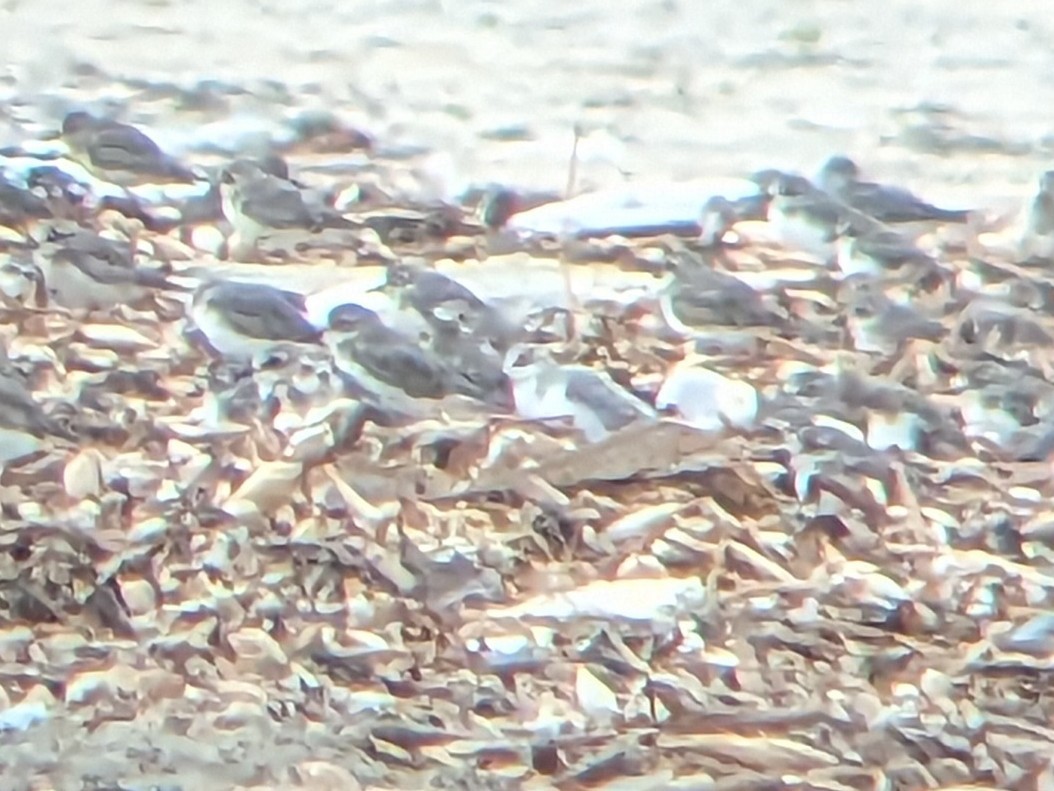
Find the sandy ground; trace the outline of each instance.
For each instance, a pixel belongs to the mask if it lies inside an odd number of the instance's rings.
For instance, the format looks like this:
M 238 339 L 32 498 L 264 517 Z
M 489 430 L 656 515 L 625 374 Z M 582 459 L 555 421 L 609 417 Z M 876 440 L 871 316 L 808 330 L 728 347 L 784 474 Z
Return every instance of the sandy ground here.
M 187 123 L 171 99 L 151 100 L 142 82 L 190 88 L 204 79 L 245 87 L 265 103 L 336 108 L 386 141 L 425 145 L 450 157 L 441 163 L 451 190 L 468 182 L 506 181 L 550 188 L 564 186 L 571 131 L 576 122 L 591 133 L 584 148 L 584 186 L 646 176 L 683 178 L 706 174 L 736 175 L 762 166 L 791 166 L 810 171 L 832 151 L 855 155 L 877 176 L 902 179 L 962 203 L 1022 194 L 1050 157 L 1054 54 L 1048 45 L 1054 25 L 1042 2 L 959 0 L 886 3 L 879 14 L 868 4 L 837 0 L 733 2 L 633 1 L 611 6 L 595 0 L 567 5 L 543 2 L 296 2 L 173 0 L 8 0 L 0 14 L 6 48 L 4 89 L 11 139 L 41 129 L 84 98 L 129 103 L 124 117 L 156 124 Z

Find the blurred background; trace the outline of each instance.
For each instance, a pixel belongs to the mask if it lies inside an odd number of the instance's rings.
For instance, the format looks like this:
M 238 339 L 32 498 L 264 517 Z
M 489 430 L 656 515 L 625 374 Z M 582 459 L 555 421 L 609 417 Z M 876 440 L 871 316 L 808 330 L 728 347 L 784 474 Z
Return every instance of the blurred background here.
M 275 132 L 273 123 L 306 111 L 330 111 L 393 151 L 434 152 L 427 165 L 435 190 L 452 197 L 471 184 L 502 182 L 547 189 L 564 187 L 574 125 L 583 128 L 581 188 L 604 186 L 621 180 L 741 174 L 768 165 L 812 171 L 830 152 L 856 157 L 869 175 L 922 186 L 934 202 L 983 203 L 1027 195 L 1038 171 L 1050 167 L 1054 97 L 1054 21 L 1046 4 L 1021 0 L 933 0 L 924 4 L 901 0 L 881 5 L 847 0 L 712 0 L 625 0 L 613 12 L 611 2 L 389 0 L 385 2 L 329 2 L 317 0 L 7 0 L 0 12 L 5 54 L 0 111 L 0 143 L 9 144 L 53 130 L 67 110 L 82 106 L 146 126 L 164 147 L 178 155 L 211 148 L 219 153 Z

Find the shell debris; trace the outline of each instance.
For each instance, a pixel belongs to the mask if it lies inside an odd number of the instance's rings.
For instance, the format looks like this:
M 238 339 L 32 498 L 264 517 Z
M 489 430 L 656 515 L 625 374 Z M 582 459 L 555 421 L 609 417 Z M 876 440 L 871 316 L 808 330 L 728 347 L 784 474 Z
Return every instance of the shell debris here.
M 1054 701 L 1042 685 L 1054 664 L 1054 479 L 1054 334 L 1047 263 L 974 248 L 981 227 L 915 199 L 912 212 L 937 212 L 939 227 L 893 231 L 869 213 L 905 207 L 906 191 L 858 180 L 834 197 L 792 174 L 714 179 L 593 191 L 567 199 L 492 189 L 451 199 L 427 154 L 366 135 L 341 115 L 320 112 L 281 121 L 284 160 L 255 145 L 170 149 L 123 124 L 96 119 L 128 156 L 119 162 L 78 154 L 79 138 L 42 159 L 29 150 L 3 160 L 13 193 L 0 192 L 6 251 L 0 265 L 0 725 L 5 773 L 51 786 L 242 788 L 864 788 L 1049 787 Z M 798 249 L 788 225 L 812 214 L 842 220 Z M 1037 225 L 1028 250 L 1046 250 Z

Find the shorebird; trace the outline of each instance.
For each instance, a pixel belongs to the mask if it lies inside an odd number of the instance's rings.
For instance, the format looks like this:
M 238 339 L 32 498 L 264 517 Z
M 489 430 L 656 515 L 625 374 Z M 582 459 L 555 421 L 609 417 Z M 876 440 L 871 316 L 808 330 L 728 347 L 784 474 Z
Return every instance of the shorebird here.
M 789 250 L 802 252 L 828 263 L 836 256 L 836 241 L 841 229 L 849 225 L 863 233 L 881 227 L 877 221 L 832 197 L 801 176 L 773 171 L 764 171 L 754 177 L 770 196 L 767 219 L 781 245 Z
M 173 157 L 163 152 L 153 140 L 134 126 L 94 116 L 82 110 L 68 113 L 62 124 L 61 137 L 70 150 L 72 157 L 99 179 L 124 187 L 153 183 L 183 182 L 190 183 L 199 180 L 195 174 Z
M 350 229 L 359 227 L 319 200 L 314 201 L 296 184 L 267 170 L 254 160 L 241 159 L 233 162 L 221 171 L 219 187 L 223 214 L 236 232 L 235 248 L 246 251 L 255 247 L 260 240 L 283 231 L 317 232 L 325 228 Z
M 891 229 L 880 227 L 863 228 L 852 223 L 844 223 L 839 226 L 836 245 L 838 266 L 846 276 L 861 274 L 880 277 L 892 275 L 920 277 L 935 270 L 936 266 L 934 259 L 922 250 L 911 240 Z
M 503 354 L 515 339 L 518 329 L 496 309 L 486 303 L 460 282 L 437 271 L 417 264 L 396 263 L 389 266 L 386 282 L 380 289 L 392 295 L 401 306 L 408 306 L 420 314 L 441 338 L 463 337 L 466 341 L 488 346 Z
M 856 276 L 847 280 L 842 289 L 841 299 L 848 305 L 846 316 L 846 326 L 857 350 L 867 352 L 894 353 L 904 341 L 911 339 L 938 341 L 947 334 L 946 328 L 938 321 L 927 317 L 911 306 L 895 302 L 884 293 L 879 285 L 864 276 Z
M 106 310 L 121 305 L 135 305 L 159 289 L 178 289 L 176 285 L 170 283 L 166 273 L 160 270 L 137 266 L 134 261 L 134 244 L 105 238 L 85 229 L 77 229 L 69 234 L 52 234 L 51 240 L 36 251 L 36 262 L 41 271 L 49 298 L 62 307 L 77 310 Z
M 860 169 L 854 161 L 844 156 L 833 156 L 822 166 L 817 179 L 818 185 L 829 194 L 853 208 L 883 223 L 934 222 L 966 223 L 970 215 L 970 211 L 944 209 L 928 203 L 907 190 L 900 187 L 865 181 L 860 178 Z
M 0 224 L 16 230 L 24 236 L 29 236 L 28 226 L 35 221 L 51 218 L 53 213 L 48 203 L 30 190 L 19 187 L 0 177 Z
M 713 196 L 704 204 L 700 218 L 700 233 L 697 241 L 704 247 L 715 247 L 720 245 L 724 236 L 740 218 L 735 205 L 722 196 Z
M 279 347 L 291 344 L 318 344 L 321 340 L 321 332 L 305 318 L 306 307 L 302 295 L 263 284 L 228 281 L 217 281 L 201 285 L 193 296 L 189 313 L 192 322 L 203 335 L 211 348 L 224 358 L 255 361 Z
M 35 400 L 20 375 L 10 363 L 4 350 L 0 348 L 0 473 L 6 464 L 28 457 L 45 448 L 50 440 L 74 441 L 77 437 L 67 426 L 46 413 L 40 403 Z
M 569 419 L 572 425 L 583 433 L 588 441 L 595 442 L 624 427 L 639 420 L 653 420 L 657 417 L 653 408 L 620 386 L 606 373 L 582 365 L 558 365 L 546 348 L 521 345 L 512 347 L 506 357 L 504 369 L 511 382 L 517 415 L 530 420 Z
M 500 361 L 464 350 L 460 356 L 443 356 L 421 346 L 418 339 L 404 334 L 386 325 L 376 313 L 360 305 L 349 304 L 336 307 L 330 315 L 327 343 L 331 349 L 336 367 L 351 379 L 378 407 L 408 414 L 417 414 L 432 408 L 420 402 L 460 395 L 498 407 L 508 405 L 507 381 L 501 369 Z
M 692 336 L 698 328 L 708 326 L 774 326 L 787 319 L 786 312 L 775 306 L 768 305 L 763 295 L 736 277 L 702 266 L 690 268 L 679 267 L 670 282 L 663 290 L 660 297 L 660 308 L 667 325 L 680 335 Z

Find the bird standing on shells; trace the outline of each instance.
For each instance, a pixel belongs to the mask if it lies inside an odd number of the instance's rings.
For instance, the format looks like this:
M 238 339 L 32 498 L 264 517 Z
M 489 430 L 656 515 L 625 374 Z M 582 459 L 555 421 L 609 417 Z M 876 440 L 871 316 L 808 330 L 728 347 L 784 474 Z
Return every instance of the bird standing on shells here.
M 818 185 L 828 194 L 855 209 L 883 223 L 939 222 L 950 223 L 964 223 L 969 220 L 970 211 L 945 209 L 932 205 L 903 188 L 861 180 L 860 169 L 854 161 L 844 156 L 833 156 L 823 165 L 817 179 Z
M 263 284 L 228 281 L 215 281 L 200 286 L 193 295 L 189 312 L 190 319 L 203 336 L 209 347 L 224 359 L 255 363 L 278 347 L 294 344 L 318 344 L 322 334 L 305 316 L 306 307 L 303 295 Z
M 430 329 L 428 348 L 448 369 L 457 371 L 461 381 L 457 392 L 505 408 L 511 408 L 507 378 L 502 370 L 502 357 L 518 334 L 518 328 L 502 314 L 458 281 L 439 272 L 416 264 L 396 263 L 389 267 L 385 285 L 380 289 L 393 294 L 397 304 L 410 308 L 422 317 Z
M 725 236 L 736 222 L 740 219 L 736 206 L 722 196 L 712 196 L 704 205 L 700 215 L 700 232 L 697 242 L 705 248 L 716 248 L 720 246 Z
M 326 228 L 339 229 L 353 229 L 357 226 L 320 200 L 312 201 L 308 194 L 291 181 L 264 170 L 259 163 L 252 160 L 240 159 L 223 168 L 219 185 L 223 214 L 234 230 L 236 238 L 231 242 L 232 254 L 242 255 L 252 251 L 261 240 L 283 231 L 298 231 L 314 233 Z
M 918 278 L 936 270 L 937 265 L 933 258 L 921 249 L 910 239 L 889 228 L 881 227 L 862 228 L 851 223 L 845 223 L 840 227 L 836 245 L 838 266 L 846 276 L 862 274 L 878 277 L 897 276 L 903 278 Z
M 469 339 L 501 353 L 507 351 L 519 330 L 497 310 L 486 303 L 460 282 L 437 271 L 416 264 L 394 263 L 388 269 L 386 283 L 380 289 L 394 294 L 398 303 L 412 308 L 443 338 L 459 337 Z
M 5 352 L 0 348 L 0 473 L 4 465 L 32 455 L 45 448 L 50 438 L 71 441 L 76 437 L 70 429 L 44 411 L 43 407 L 33 397 L 19 374 L 11 365 Z
M 752 177 L 770 197 L 767 213 L 768 223 L 780 244 L 788 250 L 801 252 L 817 258 L 825 263 L 831 262 L 836 254 L 836 243 L 840 230 L 849 224 L 863 233 L 882 226 L 877 221 L 832 197 L 802 176 L 771 171 L 764 171 Z
M 153 140 L 134 126 L 103 118 L 98 118 L 86 112 L 76 111 L 68 114 L 62 123 L 61 136 L 75 159 L 97 178 L 123 187 L 174 182 L 192 183 L 199 179 L 193 172 L 173 157 L 163 152 Z
M 660 310 L 668 326 L 680 335 L 691 336 L 701 327 L 724 326 L 752 327 L 777 326 L 788 318 L 786 312 L 737 277 L 703 266 L 680 266 L 675 270 L 673 278 L 660 294 Z
M 42 273 L 49 298 L 57 305 L 74 310 L 108 310 L 120 305 L 135 306 L 157 290 L 179 288 L 168 281 L 167 275 L 163 270 L 136 266 L 133 244 L 103 237 L 83 229 L 77 229 L 69 234 L 57 234 L 37 251 L 36 261 Z
M 507 387 L 499 362 L 481 358 L 450 361 L 422 347 L 417 340 L 387 326 L 375 312 L 355 303 L 336 307 L 330 316 L 327 342 L 333 354 L 335 365 L 380 408 L 411 415 L 420 414 L 428 409 L 421 399 L 436 400 L 457 394 L 497 407 L 507 404 Z
M 846 313 L 846 327 L 857 350 L 872 353 L 894 353 L 905 340 L 915 339 L 937 342 L 947 334 L 947 330 L 940 322 L 925 315 L 909 305 L 896 302 L 887 295 L 875 281 L 860 275 L 847 278 L 842 287 L 840 297 L 848 306 Z
M 529 420 L 569 419 L 572 425 L 583 433 L 589 442 L 598 442 L 614 432 L 640 420 L 653 420 L 657 417 L 653 408 L 618 385 L 609 374 L 582 365 L 558 365 L 547 349 L 517 344 L 506 355 L 505 371 L 511 381 L 517 415 Z

